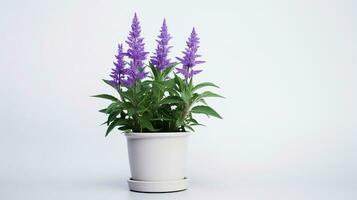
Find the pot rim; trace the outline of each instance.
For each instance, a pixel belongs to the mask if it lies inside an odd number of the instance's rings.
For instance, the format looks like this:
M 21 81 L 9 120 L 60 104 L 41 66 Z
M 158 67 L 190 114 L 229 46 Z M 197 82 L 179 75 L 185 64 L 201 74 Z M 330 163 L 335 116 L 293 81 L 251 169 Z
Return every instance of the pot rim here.
M 183 137 L 188 136 L 192 134 L 192 132 L 148 132 L 144 133 L 133 132 L 129 133 L 124 133 L 124 135 L 128 138 L 145 138 L 162 137 Z

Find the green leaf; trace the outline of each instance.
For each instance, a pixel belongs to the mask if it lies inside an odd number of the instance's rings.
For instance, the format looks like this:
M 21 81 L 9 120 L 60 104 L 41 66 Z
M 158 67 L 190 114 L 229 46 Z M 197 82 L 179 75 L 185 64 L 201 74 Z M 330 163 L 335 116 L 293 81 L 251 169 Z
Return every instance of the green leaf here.
M 103 113 L 107 113 L 107 109 L 106 108 L 104 109 L 99 110 L 99 112 Z
M 146 107 L 145 102 L 146 104 L 148 99 L 149 101 L 150 95 L 142 95 L 145 97 L 142 97 L 137 106 L 140 107 L 144 105 L 144 109 L 147 109 L 147 105 Z
M 203 124 L 197 123 L 194 123 L 190 124 L 190 126 L 206 126 Z
M 105 136 L 106 136 L 113 130 L 116 125 L 115 121 L 114 121 L 108 126 Z
M 107 125 L 109 125 L 110 122 L 114 120 L 121 111 L 119 110 L 114 112 L 113 112 L 109 114 L 107 121 Z
M 117 126 L 123 125 L 127 125 L 127 120 L 119 118 L 116 118 L 116 119 L 112 121 L 108 127 L 105 135 L 106 136 Z
M 118 110 L 122 110 L 122 106 L 121 108 L 122 103 L 120 102 L 114 102 L 112 103 L 107 107 L 106 112 L 107 114 L 111 114 L 113 112 Z
M 208 105 L 206 101 L 204 99 L 200 99 L 199 102 L 204 103 L 202 104 Z
M 191 112 L 194 113 L 204 114 L 215 117 L 223 119 L 222 118 L 222 117 L 213 109 L 208 106 L 196 106 L 191 109 Z
M 126 99 L 131 102 L 134 102 L 134 95 L 132 89 L 130 89 L 130 90 L 122 92 L 121 93 L 124 98 L 125 99 Z
M 185 128 L 188 128 L 190 131 L 195 132 L 193 128 L 190 126 L 186 125 Z
M 189 104 L 193 95 L 188 90 L 184 90 L 184 91 L 180 93 L 181 97 L 186 104 Z
M 178 76 L 175 74 L 174 75 L 175 82 L 178 86 L 179 91 L 183 91 L 184 86 L 185 84 L 183 80 Z
M 127 125 L 125 125 L 123 126 L 118 128 L 118 129 L 123 131 L 126 132 L 132 129 L 131 128 L 131 127 Z
M 202 82 L 204 83 L 197 84 L 193 89 L 193 91 L 195 91 L 201 88 L 209 86 L 212 87 L 220 88 L 218 86 L 210 82 Z
M 198 124 L 198 121 L 196 119 L 192 118 L 190 118 L 189 121 L 194 123 L 197 124 Z
M 177 96 L 169 96 L 160 101 L 161 106 L 162 105 L 166 104 L 170 104 L 183 103 L 183 99 L 182 101 L 181 97 Z
M 119 100 L 115 97 L 111 95 L 105 94 L 101 94 L 97 95 L 91 96 L 94 97 L 106 99 L 113 101 L 117 101 Z
M 149 131 L 154 132 L 158 130 L 156 129 L 155 129 L 150 121 L 144 118 L 140 118 L 139 121 L 140 121 L 140 125 L 144 128 L 148 129 Z
M 148 86 L 154 82 L 151 80 L 146 80 L 140 83 L 145 87 L 146 86 Z
M 201 98 L 199 94 L 195 93 L 193 94 L 192 95 L 190 101 L 191 104 L 195 103 L 195 102 L 200 100 Z
M 204 92 L 198 96 L 200 96 L 200 98 L 212 97 L 215 97 L 224 98 L 224 97 L 215 93 L 208 91 L 206 91 Z
M 119 88 L 112 83 L 112 81 L 103 79 L 104 82 L 115 89 L 118 90 Z
M 127 115 L 130 116 L 135 115 L 133 114 L 137 112 L 137 110 L 134 105 L 130 102 L 126 102 L 122 104 L 123 111 L 124 110 L 128 111 L 127 112 Z
M 191 92 L 192 90 L 193 92 L 193 78 L 190 78 L 190 80 L 188 86 Z
M 166 85 L 162 82 L 153 82 L 153 86 L 154 86 L 161 90 L 162 91 L 164 91 L 166 87 Z
M 154 80 L 157 80 L 159 77 L 159 73 L 160 73 L 154 65 L 150 64 L 149 65 L 150 70 L 151 69 L 153 77 L 154 75 Z
M 161 77 L 161 80 L 163 80 L 173 71 L 175 67 L 178 63 L 175 63 L 173 64 L 162 71 L 161 75 L 160 79 Z

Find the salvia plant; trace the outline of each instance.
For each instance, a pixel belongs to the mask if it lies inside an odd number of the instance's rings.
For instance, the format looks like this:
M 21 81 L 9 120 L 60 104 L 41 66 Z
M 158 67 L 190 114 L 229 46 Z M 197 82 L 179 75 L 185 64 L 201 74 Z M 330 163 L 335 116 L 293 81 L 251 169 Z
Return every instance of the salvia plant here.
M 144 40 L 141 34 L 141 28 L 139 20 L 136 13 L 133 18 L 130 32 L 126 42 L 128 49 L 124 50 L 123 44 L 119 44 L 115 62 L 110 76 L 110 80 L 102 80 L 107 84 L 114 88 L 118 94 L 114 96 L 107 94 L 96 95 L 93 97 L 103 98 L 111 101 L 111 105 L 99 111 L 107 115 L 107 119 L 105 123 L 108 127 L 106 132 L 106 136 L 116 127 L 125 132 L 177 132 L 194 131 L 192 127 L 198 125 L 202 125 L 194 118 L 194 114 L 202 114 L 219 118 L 222 118 L 216 111 L 207 105 L 205 99 L 209 97 L 223 97 L 210 91 L 202 91 L 203 88 L 210 87 L 214 87 L 218 88 L 218 86 L 209 82 L 203 82 L 195 85 L 193 81 L 194 76 L 201 72 L 196 66 L 206 62 L 198 59 L 202 56 L 197 54 L 199 46 L 199 39 L 194 27 L 186 43 L 187 46 L 183 52 L 183 57 L 176 57 L 177 62 L 173 62 L 168 56 L 172 47 L 168 44 L 171 38 L 165 19 L 164 19 L 157 41 L 157 46 L 147 65 L 145 62 L 148 58 L 148 52 L 145 51 L 144 44 Z

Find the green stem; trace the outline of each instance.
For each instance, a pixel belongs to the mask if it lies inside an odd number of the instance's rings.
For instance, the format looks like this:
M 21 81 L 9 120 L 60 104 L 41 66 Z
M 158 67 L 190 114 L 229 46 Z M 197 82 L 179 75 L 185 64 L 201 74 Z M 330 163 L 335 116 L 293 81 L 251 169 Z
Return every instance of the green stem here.
M 138 110 L 138 102 L 136 98 L 139 95 L 137 95 L 139 91 L 139 89 L 140 83 L 138 86 L 137 82 L 135 82 L 133 88 L 134 86 L 134 101 L 133 103 L 136 110 Z M 142 132 L 142 128 L 139 121 L 139 117 L 138 113 L 135 112 L 134 116 L 133 114 L 134 121 L 136 125 L 135 124 L 137 131 L 138 129 L 141 133 Z

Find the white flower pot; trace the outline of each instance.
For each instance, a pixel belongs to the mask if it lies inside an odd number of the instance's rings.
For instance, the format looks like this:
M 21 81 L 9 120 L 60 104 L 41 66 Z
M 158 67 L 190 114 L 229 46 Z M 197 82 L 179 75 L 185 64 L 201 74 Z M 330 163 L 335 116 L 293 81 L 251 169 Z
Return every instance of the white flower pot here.
M 181 191 L 187 189 L 188 185 L 188 180 L 184 174 L 184 170 L 188 137 L 192 133 L 184 132 L 170 132 L 168 133 L 129 133 L 125 134 L 127 141 L 130 166 L 131 173 L 131 177 L 128 181 L 129 189 L 133 191 L 144 192 L 168 192 Z

